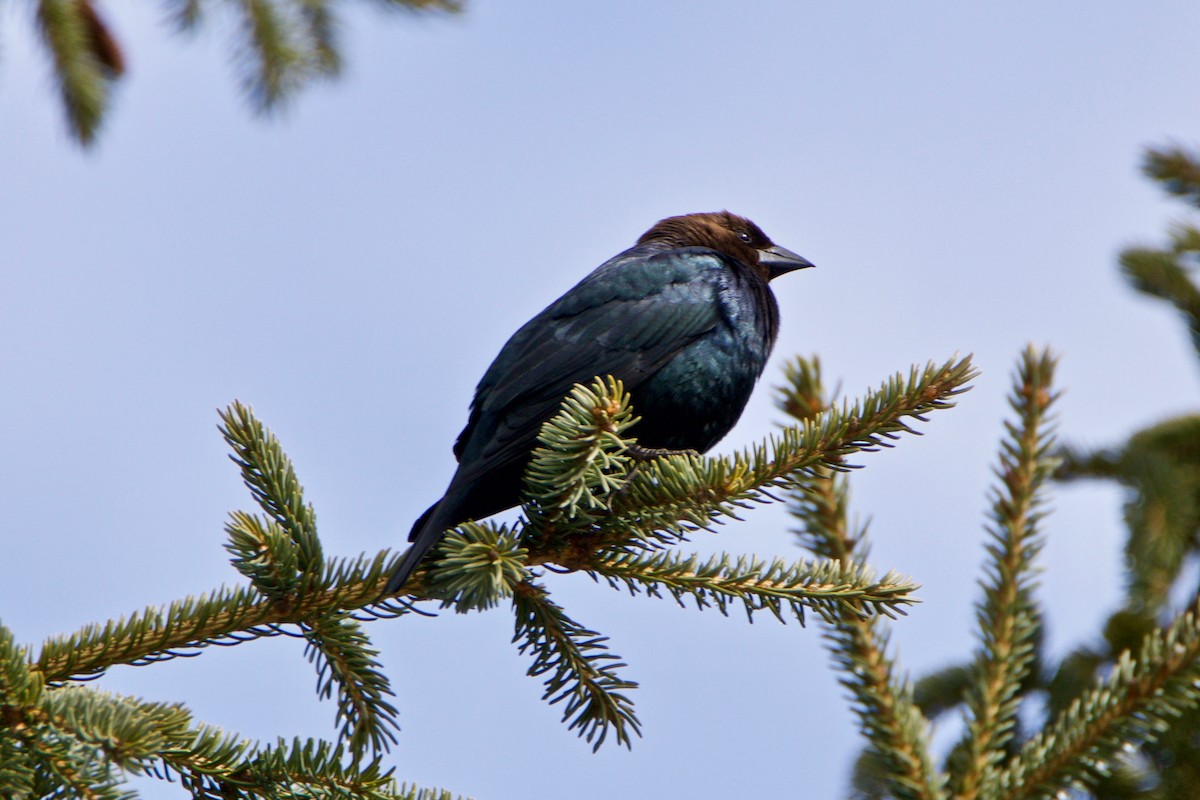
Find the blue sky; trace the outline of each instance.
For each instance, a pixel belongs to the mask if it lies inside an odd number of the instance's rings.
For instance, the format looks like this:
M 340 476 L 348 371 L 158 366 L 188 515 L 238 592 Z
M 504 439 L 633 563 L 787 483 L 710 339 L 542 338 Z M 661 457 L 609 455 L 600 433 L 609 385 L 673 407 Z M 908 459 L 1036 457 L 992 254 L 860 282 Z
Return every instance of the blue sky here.
M 784 323 L 775 358 L 738 428 L 716 449 L 727 452 L 767 435 L 778 421 L 770 392 L 790 354 L 820 354 L 829 380 L 850 397 L 912 364 L 973 352 L 983 373 L 972 391 L 893 450 L 863 456 L 853 482 L 856 512 L 871 521 L 873 564 L 915 577 L 923 603 L 892 627 L 904 669 L 915 674 L 968 656 L 988 487 L 1010 370 L 1025 343 L 1050 344 L 1061 356 L 1061 433 L 1069 440 L 1102 445 L 1195 404 L 1196 362 L 1174 316 L 1125 289 L 1114 266 L 1119 247 L 1156 240 L 1181 207 L 1164 201 L 1136 169 L 1144 144 L 1200 139 L 1200 91 L 1193 54 L 1200 9 L 1188 2 L 947 4 L 690 3 L 470 4 L 459 17 L 422 20 L 347 4 L 344 78 L 303 93 L 279 119 L 258 119 L 236 91 L 227 19 L 216 13 L 196 37 L 169 35 L 154 4 L 105 3 L 131 63 L 97 147 L 85 154 L 69 143 L 24 3 L 0 6 L 0 318 L 3 426 L 0 501 L 6 511 L 0 617 L 25 642 L 237 581 L 221 545 L 225 513 L 251 505 L 215 429 L 215 408 L 244 400 L 282 439 L 316 508 L 327 553 L 349 554 L 401 546 L 412 520 L 443 490 L 474 383 L 518 325 L 663 216 L 728 207 L 819 265 L 775 284 Z M 549 576 L 554 597 L 627 659 L 646 736 L 629 752 L 608 747 L 597 756 L 560 725 L 512 644 L 509 612 L 407 619 L 370 626 L 398 693 L 403 733 L 391 757 L 402 777 L 482 798 L 746 795 L 840 796 L 860 739 L 815 625 L 786 627 L 620 595 L 579 576 Z M 333 706 L 314 700 L 314 678 L 297 642 L 271 640 L 150 668 L 114 670 L 100 685 L 156 699 L 186 701 L 198 718 L 253 737 L 333 736 Z M 1091 635 L 1119 597 L 1120 497 L 1113 491 L 1055 489 L 1042 584 L 1051 646 L 1059 653 Z M 800 557 L 781 509 L 769 508 L 694 542 L 691 549 Z M 148 786 L 147 798 L 181 794 Z

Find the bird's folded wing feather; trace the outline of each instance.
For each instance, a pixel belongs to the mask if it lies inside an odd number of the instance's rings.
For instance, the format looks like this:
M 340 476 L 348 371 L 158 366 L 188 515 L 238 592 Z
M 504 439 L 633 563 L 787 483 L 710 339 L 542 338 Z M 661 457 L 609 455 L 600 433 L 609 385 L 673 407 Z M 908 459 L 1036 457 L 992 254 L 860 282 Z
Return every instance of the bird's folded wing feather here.
M 460 436 L 454 451 L 460 458 L 470 451 L 467 479 L 527 457 L 542 423 L 552 414 L 573 386 L 610 373 L 623 381 L 637 403 L 636 388 L 686 346 L 718 327 L 722 316 L 717 297 L 729 274 L 724 258 L 705 248 L 687 248 L 647 255 L 631 251 L 602 266 L 519 330 L 502 350 L 478 386 L 469 423 Z

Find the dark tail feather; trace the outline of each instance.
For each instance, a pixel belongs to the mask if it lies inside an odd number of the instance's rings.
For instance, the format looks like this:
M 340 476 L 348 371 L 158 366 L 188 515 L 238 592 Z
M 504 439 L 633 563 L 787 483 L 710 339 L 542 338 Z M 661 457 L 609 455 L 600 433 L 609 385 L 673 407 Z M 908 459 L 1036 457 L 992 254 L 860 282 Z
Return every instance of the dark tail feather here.
M 389 597 L 398 593 L 426 554 L 439 540 L 447 527 L 456 523 L 444 518 L 444 513 L 437 513 L 443 509 L 448 509 L 452 505 L 444 498 L 427 509 L 415 522 L 408 539 L 414 543 L 403 555 L 382 596 Z
M 409 535 L 408 541 L 413 542 L 417 541 L 420 534 L 425 525 L 429 522 L 430 518 L 438 508 L 442 505 L 442 501 L 440 500 L 428 508 L 414 523 Z

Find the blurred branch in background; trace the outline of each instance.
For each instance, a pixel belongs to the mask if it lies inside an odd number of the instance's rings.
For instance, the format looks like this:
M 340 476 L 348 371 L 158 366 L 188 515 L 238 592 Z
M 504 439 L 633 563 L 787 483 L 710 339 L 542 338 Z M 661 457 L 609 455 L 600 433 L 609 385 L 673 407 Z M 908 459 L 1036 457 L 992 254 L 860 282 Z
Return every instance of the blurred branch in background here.
M 1200 787 L 1200 710 L 1196 710 L 1200 668 L 1200 604 L 1193 567 L 1200 561 L 1200 414 L 1188 414 L 1153 424 L 1113 448 L 1062 446 L 1039 456 L 1056 481 L 1102 480 L 1115 483 L 1124 490 L 1126 598 L 1097 635 L 1057 663 L 1048 663 L 1042 650 L 1027 566 L 1011 560 L 1020 552 L 1003 518 L 1018 507 L 1008 489 L 1021 486 L 1017 442 L 1007 444 L 997 474 L 1006 488 L 995 507 L 984 601 L 979 620 L 993 630 L 982 637 L 986 648 L 974 664 L 951 664 L 918 680 L 911 693 L 916 707 L 931 722 L 960 709 L 966 721 L 967 737 L 947 754 L 944 766 L 954 797 L 1093 797 L 1099 800 L 1192 800 Z M 1163 245 L 1130 247 L 1120 254 L 1120 270 L 1135 290 L 1170 304 L 1180 312 L 1200 356 L 1200 290 L 1194 278 L 1200 254 L 1200 232 L 1191 220 L 1175 221 Z M 855 798 L 934 797 L 933 791 L 914 792 L 900 780 L 895 741 L 873 742 L 859 759 L 853 780 Z M 1200 155 L 1179 146 L 1147 150 L 1143 170 L 1169 193 L 1200 210 Z M 1011 402 L 1019 410 L 1040 390 L 1019 380 Z M 1025 558 L 1035 554 L 1040 538 L 1026 535 Z M 989 730 L 987 719 L 1006 722 L 1007 730 Z
M 169 22 L 180 32 L 194 32 L 213 14 L 235 17 L 234 59 L 244 94 L 258 113 L 276 112 L 312 81 L 338 76 L 343 60 L 338 37 L 340 8 L 344 0 L 165 0 Z M 69 129 L 75 140 L 84 147 L 93 144 L 110 109 L 113 89 L 126 72 L 126 49 L 111 18 L 121 6 L 114 2 L 105 7 L 94 0 L 34 0 L 36 23 L 51 63 Z M 416 14 L 453 13 L 462 9 L 459 0 L 372 0 L 368 4 L 386 10 L 406 11 Z
M 863 799 L 901 798 L 905 800 L 1055 798 L 1090 789 L 1099 797 L 1132 796 L 1111 794 L 1116 774 L 1128 786 L 1166 786 L 1165 769 L 1158 782 L 1129 783 L 1128 767 L 1139 753 L 1164 750 L 1195 735 L 1178 722 L 1195 714 L 1200 695 L 1200 610 L 1196 601 L 1162 627 L 1146 625 L 1103 670 L 1095 659 L 1088 674 L 1077 674 L 1069 693 L 1047 699 L 1039 650 L 1042 613 L 1034 595 L 1046 484 L 1059 462 L 1047 415 L 1057 396 L 1052 386 L 1055 358 L 1030 348 L 1022 355 L 1009 400 L 1017 418 L 1006 424 L 997 466 L 981 597 L 977 605 L 979 648 L 971 664 L 951 666 L 913 685 L 902 678 L 881 620 L 840 611 L 831 615 L 827 637 L 844 685 L 850 690 L 868 745 L 856 764 L 851 796 Z M 848 483 L 845 475 L 819 474 L 792 497 L 802 544 L 820 556 L 853 561 L 864 556 L 866 531 L 848 524 Z M 783 392 L 782 408 L 801 419 L 826 406 L 818 364 L 799 361 L 790 369 L 794 385 Z M 950 710 L 962 708 L 966 723 L 962 737 L 941 759 L 935 759 L 930 724 Z M 1189 766 L 1170 776 L 1187 786 Z M 1178 793 L 1149 796 L 1182 800 L 1195 794 Z

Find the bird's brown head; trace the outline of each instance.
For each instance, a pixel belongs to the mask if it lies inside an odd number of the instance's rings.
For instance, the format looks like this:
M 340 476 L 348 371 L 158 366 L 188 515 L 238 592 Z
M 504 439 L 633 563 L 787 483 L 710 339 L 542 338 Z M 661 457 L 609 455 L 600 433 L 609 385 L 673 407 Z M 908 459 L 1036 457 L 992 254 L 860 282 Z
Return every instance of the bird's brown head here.
M 814 266 L 811 262 L 795 253 L 777 245 L 752 221 L 726 211 L 675 216 L 661 220 L 639 238 L 638 244 L 659 243 L 672 247 L 705 247 L 732 257 L 752 268 L 766 281 L 794 270 Z

